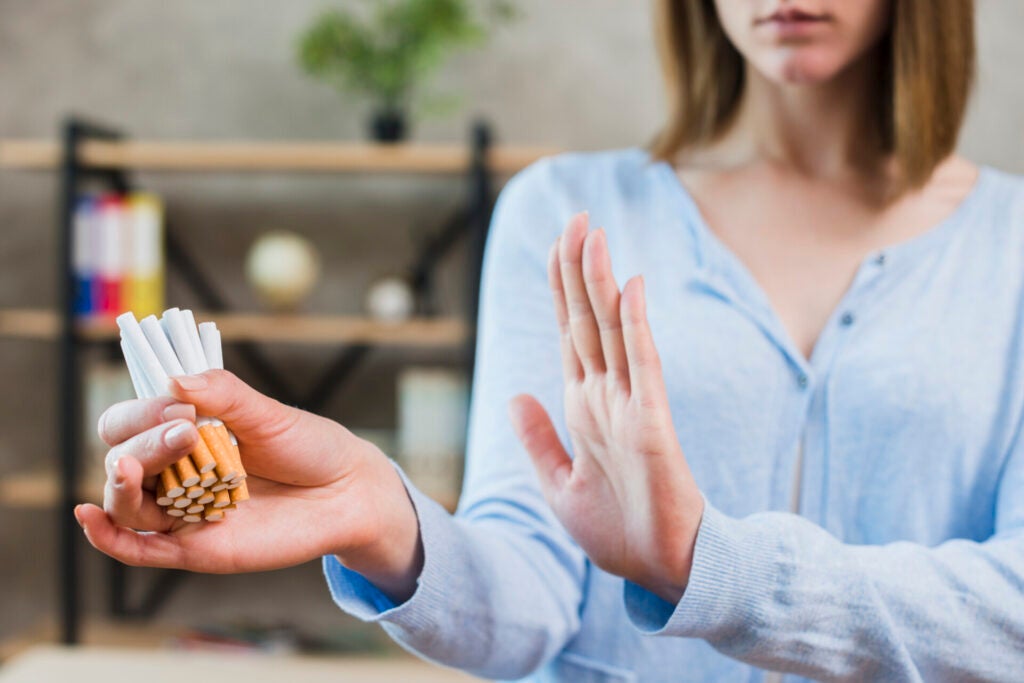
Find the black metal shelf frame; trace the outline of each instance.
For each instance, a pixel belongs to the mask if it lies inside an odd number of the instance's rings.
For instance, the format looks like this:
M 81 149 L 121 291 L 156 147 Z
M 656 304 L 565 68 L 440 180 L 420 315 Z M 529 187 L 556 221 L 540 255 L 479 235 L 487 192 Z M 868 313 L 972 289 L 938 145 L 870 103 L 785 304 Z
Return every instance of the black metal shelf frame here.
M 60 323 L 57 347 L 59 358 L 58 416 L 59 442 L 58 562 L 60 638 L 66 645 L 80 641 L 80 564 L 81 532 L 74 518 L 81 451 L 81 347 L 91 343 L 107 344 L 114 355 L 118 350 L 115 342 L 90 342 L 76 334 L 74 304 L 77 285 L 74 272 L 74 211 L 85 183 L 98 183 L 120 194 L 133 189 L 128 169 L 90 166 L 81 160 L 81 143 L 91 140 L 118 140 L 124 137 L 120 131 L 72 117 L 62 127 L 58 222 Z M 465 204 L 420 249 L 408 271 L 420 313 L 433 314 L 433 281 L 438 264 L 461 239 L 469 240 L 465 307 L 470 330 L 475 328 L 483 254 L 493 206 L 493 174 L 487 162 L 492 137 L 487 123 L 477 122 L 471 132 L 472 160 L 466 171 L 467 193 Z M 267 392 L 284 402 L 319 412 L 373 350 L 369 344 L 353 344 L 341 349 L 313 387 L 303 395 L 297 392 L 254 342 L 239 342 L 234 345 L 240 357 L 263 384 Z M 127 598 L 128 570 L 123 564 L 111 559 L 109 609 L 114 617 L 147 617 L 155 613 L 187 573 L 166 569 L 152 584 L 136 606 L 129 605 Z M 169 224 L 165 231 L 168 266 L 177 270 L 207 311 L 227 311 L 231 306 L 198 265 Z M 470 334 L 466 356 L 471 373 L 473 366 L 475 335 Z

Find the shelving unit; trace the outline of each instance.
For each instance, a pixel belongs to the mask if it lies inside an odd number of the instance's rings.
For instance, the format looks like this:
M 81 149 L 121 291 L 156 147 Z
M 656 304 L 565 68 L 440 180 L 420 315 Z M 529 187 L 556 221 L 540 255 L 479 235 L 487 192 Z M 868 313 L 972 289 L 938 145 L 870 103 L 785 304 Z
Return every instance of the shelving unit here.
M 395 325 L 356 316 L 318 315 L 283 316 L 232 312 L 212 280 L 208 279 L 167 224 L 168 265 L 178 270 L 207 310 L 199 317 L 217 321 L 225 342 L 233 344 L 239 355 L 275 396 L 287 403 L 316 408 L 323 405 L 340 382 L 345 380 L 374 347 L 469 348 L 470 366 L 482 254 L 493 202 L 493 189 L 499 178 L 513 173 L 556 150 L 492 145 L 487 125 L 474 125 L 470 145 L 379 145 L 359 143 L 271 142 L 128 141 L 117 131 L 73 119 L 64 124 L 61 140 L 0 140 L 0 171 L 59 173 L 59 210 L 60 305 L 57 310 L 25 309 L 0 310 L 0 337 L 55 342 L 59 360 L 58 415 L 60 450 L 54 470 L 7 477 L 0 481 L 0 505 L 58 506 L 61 641 L 71 644 L 79 641 L 78 527 L 73 517 L 73 506 L 81 500 L 101 497 L 101 485 L 79 481 L 81 348 L 90 345 L 113 345 L 118 333 L 110 320 L 76 318 L 73 308 L 75 283 L 72 268 L 72 213 L 83 182 L 99 182 L 120 193 L 131 189 L 130 171 L 188 173 L 377 173 L 464 176 L 467 189 L 466 204 L 439 229 L 408 269 L 422 306 L 431 288 L 433 267 L 457 240 L 470 240 L 465 319 L 423 316 Z M 266 343 L 344 346 L 308 395 L 298 397 L 256 345 Z M 124 566 L 111 564 L 111 612 L 116 616 L 127 614 Z M 181 578 L 172 573 L 156 583 L 142 602 L 152 610 Z M 456 501 L 441 501 L 451 509 Z
M 289 343 L 314 345 L 365 344 L 377 346 L 422 347 L 450 348 L 464 345 L 470 337 L 466 322 L 460 318 L 419 318 L 393 323 L 385 323 L 358 316 L 320 315 L 275 315 L 244 313 L 213 313 L 196 311 L 197 319 L 215 321 L 225 342 Z M 59 338 L 61 321 L 58 312 L 40 309 L 0 309 L 0 337 L 16 337 L 28 339 L 53 340 Z M 75 326 L 76 334 L 81 340 L 93 342 L 116 341 L 120 332 L 112 319 L 76 319 Z
M 472 164 L 472 151 L 465 146 L 412 144 L 382 145 L 351 143 L 276 143 L 168 141 L 130 141 L 120 142 L 88 141 L 81 144 L 79 156 L 80 162 L 92 167 L 158 171 L 211 172 L 290 172 L 448 174 L 463 174 Z M 27 170 L 56 170 L 61 162 L 61 146 L 53 141 L 0 139 L 0 168 Z M 539 158 L 554 153 L 551 148 L 494 146 L 487 151 L 485 161 L 490 172 L 497 175 L 512 174 Z

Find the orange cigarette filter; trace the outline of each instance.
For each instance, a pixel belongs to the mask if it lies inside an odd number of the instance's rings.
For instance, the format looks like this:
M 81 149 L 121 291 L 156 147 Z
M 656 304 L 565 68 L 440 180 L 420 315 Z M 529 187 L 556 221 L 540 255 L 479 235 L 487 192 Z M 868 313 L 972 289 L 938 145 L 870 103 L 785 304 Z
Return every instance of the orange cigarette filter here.
M 189 456 L 185 456 L 177 462 L 174 466 L 177 475 L 180 481 L 181 485 L 187 488 L 198 484 L 201 480 L 197 469 Z
M 248 500 L 250 495 L 245 481 L 247 477 L 241 459 L 238 447 L 233 443 L 225 425 L 213 422 L 201 425 L 198 429 L 201 437 L 194 448 L 192 453 L 161 473 L 158 483 L 160 498 L 168 503 L 167 510 L 169 514 L 191 523 L 206 521 L 215 522 L 225 520 L 227 511 L 235 509 L 237 503 Z
M 165 488 L 161 479 L 159 477 L 156 482 L 155 499 L 157 504 L 163 507 L 166 507 L 172 505 L 174 501 L 173 497 L 168 496 Z
M 215 462 L 215 471 L 222 482 L 226 482 L 235 478 L 241 473 L 236 464 L 231 449 L 224 446 L 218 428 L 224 429 L 222 425 L 217 425 L 210 423 L 199 428 L 200 435 L 210 451 Z
M 225 517 L 225 512 L 221 509 L 214 508 L 213 506 L 206 506 L 204 514 L 204 519 L 209 522 L 222 521 Z
M 206 442 L 202 438 L 197 441 L 191 455 L 194 464 L 200 474 L 205 474 L 214 470 L 216 466 L 216 462 Z
M 185 493 L 185 489 L 181 484 L 176 472 L 175 468 L 172 466 L 164 469 L 160 476 L 160 480 L 164 488 L 166 495 L 172 498 L 177 498 L 181 496 Z
M 230 493 L 226 489 L 222 489 L 214 494 L 213 507 L 218 509 L 228 507 L 231 503 Z
M 237 473 L 232 482 L 245 479 L 247 475 L 243 464 L 241 460 L 240 452 L 236 444 L 231 441 L 231 437 L 225 425 L 219 424 L 216 430 L 219 442 L 224 451 L 229 454 L 235 467 Z
M 250 497 L 246 483 L 243 480 L 237 488 L 232 489 L 229 491 L 231 502 L 236 503 L 248 500 Z

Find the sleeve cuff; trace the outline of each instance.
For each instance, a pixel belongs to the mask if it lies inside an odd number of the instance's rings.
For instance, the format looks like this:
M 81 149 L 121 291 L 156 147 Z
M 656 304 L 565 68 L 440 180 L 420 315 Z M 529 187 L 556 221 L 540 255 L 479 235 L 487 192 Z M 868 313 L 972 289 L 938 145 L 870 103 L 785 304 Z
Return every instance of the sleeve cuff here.
M 765 598 L 773 593 L 776 584 L 775 559 L 778 544 L 750 530 L 744 522 L 724 515 L 706 501 L 695 547 L 692 570 L 686 590 L 678 604 L 672 605 L 642 587 L 627 581 L 624 588 L 625 607 L 632 624 L 644 634 L 651 635 L 701 638 L 715 640 L 749 632 L 749 625 L 761 622 L 760 610 Z
M 324 573 L 333 599 L 342 610 L 366 622 L 377 622 L 403 630 L 414 631 L 431 627 L 439 614 L 444 614 L 445 590 L 450 590 L 450 568 L 452 564 L 449 551 L 454 545 L 454 530 L 452 518 L 444 508 L 414 487 L 396 463 L 395 468 L 400 476 L 416 512 L 424 551 L 424 566 L 418 579 L 416 590 L 408 600 L 398 605 L 360 574 L 344 567 L 334 556 L 324 556 L 323 561 Z

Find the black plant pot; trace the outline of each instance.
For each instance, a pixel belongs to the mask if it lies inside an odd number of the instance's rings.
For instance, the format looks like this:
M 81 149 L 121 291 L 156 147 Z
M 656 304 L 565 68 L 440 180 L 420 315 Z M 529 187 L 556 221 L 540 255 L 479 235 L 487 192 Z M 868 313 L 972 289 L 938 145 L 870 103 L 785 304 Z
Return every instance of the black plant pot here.
M 372 117 L 370 127 L 373 140 L 377 142 L 391 144 L 405 141 L 407 134 L 407 118 L 405 112 L 400 110 L 386 109 L 376 111 Z

